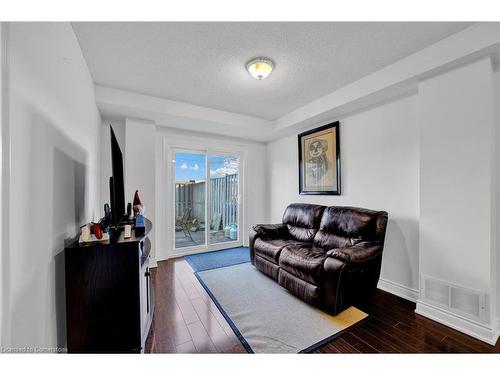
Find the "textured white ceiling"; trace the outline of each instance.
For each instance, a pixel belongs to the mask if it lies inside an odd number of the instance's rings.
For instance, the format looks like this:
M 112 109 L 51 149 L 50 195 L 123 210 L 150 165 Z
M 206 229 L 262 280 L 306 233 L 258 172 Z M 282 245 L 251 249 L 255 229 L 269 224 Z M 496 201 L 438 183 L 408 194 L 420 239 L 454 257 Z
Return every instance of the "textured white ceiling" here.
M 467 27 L 471 23 L 343 23 L 339 22 L 319 23 L 205 23 L 116 23 L 100 22 L 96 23 L 72 23 L 94 80 L 97 84 L 144 94 L 272 120 L 280 117 L 293 110 Z M 266 80 L 258 81 L 251 77 L 245 69 L 245 63 L 255 56 L 266 56 L 275 60 L 275 70 Z

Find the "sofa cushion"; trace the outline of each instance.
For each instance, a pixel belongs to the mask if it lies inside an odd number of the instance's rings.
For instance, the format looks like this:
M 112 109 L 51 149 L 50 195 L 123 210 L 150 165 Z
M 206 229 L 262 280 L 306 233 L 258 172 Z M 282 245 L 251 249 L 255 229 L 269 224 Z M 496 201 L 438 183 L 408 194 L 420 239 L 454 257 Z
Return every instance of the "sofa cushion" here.
M 314 285 L 320 285 L 320 280 L 322 272 L 324 260 L 327 258 L 326 251 L 320 247 L 312 246 L 306 247 L 299 245 L 289 245 L 282 249 L 279 259 L 279 267 L 291 274 Z
M 360 238 L 356 238 L 340 236 L 325 230 L 319 230 L 316 234 L 314 238 L 314 245 L 320 247 L 324 248 L 325 250 L 330 249 L 349 247 L 354 245 L 362 241 Z
M 254 252 L 261 257 L 274 263 L 278 265 L 278 260 L 280 256 L 280 253 L 283 248 L 288 245 L 293 245 L 300 244 L 300 242 L 292 240 L 280 239 L 267 239 L 257 238 L 254 243 Z
M 325 206 L 309 204 L 294 203 L 289 205 L 285 211 L 283 218 L 283 224 L 287 224 L 288 231 L 291 238 L 299 241 L 308 242 L 312 241 L 319 227 L 321 219 Z
M 314 238 L 314 245 L 327 249 L 349 247 L 354 245 L 362 241 L 378 241 L 383 234 L 378 229 L 380 221 L 387 217 L 385 212 L 374 211 L 361 208 L 349 207 L 327 207 L 323 213 L 319 229 Z

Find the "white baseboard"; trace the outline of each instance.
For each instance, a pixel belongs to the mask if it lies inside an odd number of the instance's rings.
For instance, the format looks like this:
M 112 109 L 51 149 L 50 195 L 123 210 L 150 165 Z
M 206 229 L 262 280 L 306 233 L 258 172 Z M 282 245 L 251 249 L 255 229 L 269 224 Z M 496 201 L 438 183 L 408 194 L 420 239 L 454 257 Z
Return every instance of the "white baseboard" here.
M 377 287 L 382 290 L 389 293 L 393 294 L 404 299 L 408 300 L 412 302 L 416 302 L 419 296 L 419 291 L 400 284 L 395 282 L 380 278 Z
M 417 303 L 415 312 L 421 315 L 473 337 L 474 337 L 491 345 L 495 345 L 499 337 L 498 323 L 496 326 L 492 327 L 464 318 L 444 309 L 430 304 L 421 300 L 417 300 Z

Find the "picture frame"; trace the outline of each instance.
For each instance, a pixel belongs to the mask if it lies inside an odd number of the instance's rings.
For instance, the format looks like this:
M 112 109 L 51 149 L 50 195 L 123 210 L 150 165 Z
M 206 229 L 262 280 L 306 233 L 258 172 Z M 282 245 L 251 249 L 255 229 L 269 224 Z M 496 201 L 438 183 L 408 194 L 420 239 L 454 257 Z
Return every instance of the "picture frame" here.
M 339 120 L 326 125 L 298 134 L 299 175 L 299 193 L 302 195 L 341 195 L 340 154 L 339 127 Z

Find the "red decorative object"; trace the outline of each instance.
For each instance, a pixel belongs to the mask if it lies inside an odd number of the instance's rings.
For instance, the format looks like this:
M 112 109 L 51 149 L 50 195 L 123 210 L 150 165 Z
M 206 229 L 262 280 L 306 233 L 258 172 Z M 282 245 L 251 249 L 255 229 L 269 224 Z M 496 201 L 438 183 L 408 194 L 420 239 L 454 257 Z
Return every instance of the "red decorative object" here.
M 134 196 L 133 205 L 134 217 L 138 215 L 139 214 L 143 214 L 144 207 L 139 196 L 138 191 L 139 190 L 136 190 Z
M 91 227 L 91 233 L 93 233 L 97 239 L 102 239 L 103 235 L 102 229 L 100 224 L 96 223 L 93 223 Z
M 139 196 L 138 191 L 139 190 L 136 190 L 134 195 L 133 206 L 140 205 L 142 205 L 142 203 Z

